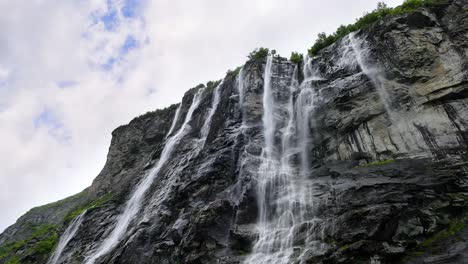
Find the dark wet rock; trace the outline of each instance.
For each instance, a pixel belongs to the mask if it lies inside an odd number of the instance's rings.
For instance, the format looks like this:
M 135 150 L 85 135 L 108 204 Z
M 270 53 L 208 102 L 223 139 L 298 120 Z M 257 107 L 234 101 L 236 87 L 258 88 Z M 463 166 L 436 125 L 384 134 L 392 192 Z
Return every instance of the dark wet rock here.
M 317 221 L 299 226 L 294 243 L 295 254 L 308 263 L 468 263 L 468 230 L 466 226 L 468 198 L 468 18 L 466 1 L 454 0 L 445 4 L 385 19 L 354 34 L 362 42 L 370 65 L 377 65 L 382 74 L 380 80 L 372 80 L 351 56 L 349 38 L 345 37 L 323 51 L 311 61 L 311 66 L 322 79 L 312 81 L 318 96 L 309 127 L 313 143 L 310 147 L 312 173 L 306 178 L 313 183 L 314 204 L 311 211 Z M 190 131 L 182 138 L 145 195 L 140 211 L 132 221 L 122 241 L 97 263 L 219 263 L 228 264 L 241 263 L 252 249 L 258 236 L 256 226 L 259 210 L 256 191 L 256 179 L 263 143 L 263 90 L 265 61 L 248 61 L 243 67 L 244 97 L 239 97 L 237 73 L 229 73 L 220 86 L 220 103 L 215 112 L 204 145 L 200 144 L 201 132 L 214 95 L 215 87 L 196 87 L 186 93 L 180 105 L 180 113 L 172 135 L 182 126 L 193 98 L 199 89 L 203 89 L 201 101 L 189 123 Z M 81 263 L 109 234 L 132 191 L 159 160 L 178 105 L 174 106 L 148 113 L 114 130 L 105 167 L 84 194 L 61 203 L 31 210 L 0 236 L 0 247 L 31 236 L 33 231 L 28 225 L 54 224 L 58 233 L 65 231 L 64 217 L 69 213 L 109 193 L 113 198 L 88 210 L 79 229 L 64 251 L 63 263 Z M 281 58 L 274 58 L 272 69 L 272 88 L 275 100 L 282 102 L 288 99 L 288 91 L 296 65 Z M 4 263 L 15 254 L 20 256 L 38 241 L 32 241 L 30 245 L 22 246 L 0 261 Z M 305 239 L 316 239 L 320 244 L 303 249 Z M 389 92 L 385 103 L 378 88 L 379 84 Z M 24 263 L 44 263 L 44 259 L 37 261 L 25 258 Z

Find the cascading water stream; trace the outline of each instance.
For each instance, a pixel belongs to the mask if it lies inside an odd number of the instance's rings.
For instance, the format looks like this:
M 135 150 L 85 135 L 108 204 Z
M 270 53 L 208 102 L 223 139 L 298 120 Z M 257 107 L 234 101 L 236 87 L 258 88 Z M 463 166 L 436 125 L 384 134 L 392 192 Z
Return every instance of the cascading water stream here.
M 203 90 L 201 88 L 194 96 L 190 107 L 187 113 L 183 124 L 176 134 L 168 139 L 165 144 L 164 148 L 161 153 L 160 157 L 154 168 L 147 174 L 136 188 L 131 197 L 128 201 L 122 214 L 118 218 L 115 226 L 111 233 L 104 240 L 98 249 L 95 251 L 87 258 L 85 263 L 92 264 L 99 258 L 103 256 L 113 249 L 121 240 L 128 228 L 131 221 L 139 211 L 144 195 L 151 185 L 163 166 L 170 157 L 175 147 L 183 136 L 185 136 L 190 128 L 188 124 L 192 117 L 193 113 L 200 103 L 201 95 Z
M 300 155 L 300 172 L 302 176 L 308 175 L 309 171 L 309 158 L 308 156 L 310 143 L 309 142 L 310 137 L 309 130 L 309 125 L 310 113 L 312 112 L 314 105 L 313 101 L 314 93 L 312 89 L 308 87 L 302 87 L 297 99 L 296 106 L 296 111 L 298 140 L 300 143 L 301 148 Z
M 355 36 L 354 32 L 348 35 L 350 46 L 354 53 L 356 61 L 363 72 L 371 80 L 375 87 L 383 103 L 386 110 L 390 116 L 391 119 L 394 120 L 395 113 L 391 105 L 392 103 L 392 98 L 388 92 L 384 85 L 385 80 L 383 78 L 378 68 L 374 67 L 367 63 L 364 57 L 364 52 L 361 48 L 362 44 Z
M 274 209 L 270 201 L 274 199 L 274 186 L 276 178 L 276 173 L 280 170 L 278 162 L 273 158 L 275 132 L 274 101 L 271 84 L 271 80 L 272 62 L 273 58 L 271 55 L 267 57 L 267 61 L 265 66 L 263 94 L 263 106 L 264 110 L 262 119 L 264 128 L 263 130 L 264 136 L 264 146 L 262 150 L 262 163 L 259 169 L 257 181 L 259 213 L 259 218 L 257 226 L 259 237 L 257 242 L 254 247 L 252 255 L 245 261 L 248 263 L 264 263 L 265 256 L 272 251 L 275 241 L 274 237 L 276 230 L 271 225 L 269 216 Z
M 281 94 L 286 94 L 287 98 L 276 98 L 271 84 L 272 74 L 272 57 L 270 56 L 267 61 L 265 70 L 263 103 L 264 107 L 263 123 L 264 127 L 264 147 L 262 151 L 262 162 L 259 169 L 257 183 L 258 187 L 259 219 L 257 226 L 259 236 L 258 240 L 254 246 L 252 254 L 246 259 L 245 263 L 254 264 L 268 264 L 273 263 L 284 264 L 289 263 L 300 258 L 298 250 L 307 243 L 313 242 L 308 238 L 299 243 L 297 236 L 299 229 L 305 226 L 309 226 L 313 218 L 311 206 L 313 205 L 312 188 L 312 182 L 308 180 L 309 172 L 309 150 L 310 146 L 309 129 L 309 118 L 314 106 L 314 93 L 311 87 L 299 85 L 298 80 L 298 70 L 296 66 L 288 91 L 282 91 Z M 298 164 L 294 160 L 298 154 L 300 158 Z M 300 88 L 296 101 L 293 97 Z M 281 140 L 277 140 L 279 135 Z
M 206 119 L 203 125 L 200 133 L 201 135 L 199 151 L 201 151 L 203 148 L 211 128 L 212 119 L 217 109 L 218 105 L 220 101 L 221 86 L 223 85 L 224 80 L 218 84 L 213 93 L 212 104 L 210 110 Z
M 167 139 L 172 133 L 174 129 L 179 118 L 180 112 L 182 105 L 182 103 L 180 103 L 176 110 L 175 117 L 174 115 L 173 121 L 170 128 L 168 133 L 167 133 L 165 138 Z
M 243 105 L 244 105 L 245 88 L 244 85 L 244 70 L 242 66 L 241 69 L 239 71 L 237 78 L 237 85 L 239 97 L 239 105 L 242 116 L 242 124 L 241 129 L 244 129 L 245 123 L 245 113 Z
M 402 136 L 412 130 L 412 127 L 407 119 L 408 118 L 401 118 L 401 116 L 392 105 L 396 99 L 389 93 L 388 89 L 393 87 L 388 87 L 389 81 L 385 78 L 382 70 L 377 66 L 370 64 L 366 59 L 369 54 L 368 48 L 366 46 L 364 41 L 356 37 L 354 32 L 349 34 L 347 38 L 348 44 L 354 54 L 354 59 L 361 69 L 364 74 L 368 77 L 375 87 L 380 99 L 382 102 L 391 122 L 403 141 L 410 141 L 406 144 L 407 151 L 412 151 L 412 147 L 421 150 L 424 148 L 418 143 L 423 141 L 413 139 L 414 137 L 419 135 L 419 132 L 414 135 Z
M 73 219 L 73 220 L 62 235 L 58 243 L 54 252 L 49 259 L 47 263 L 50 264 L 55 264 L 59 263 L 60 258 L 63 252 L 63 251 L 70 241 L 75 235 L 83 220 L 83 218 L 87 211 L 85 209 L 85 211 Z
M 267 59 L 264 76 L 264 89 L 263 102 L 264 112 L 262 120 L 264 127 L 264 136 L 265 140 L 264 153 L 263 155 L 266 161 L 271 161 L 273 157 L 274 143 L 275 129 L 274 104 L 274 100 L 272 92 L 271 82 L 271 78 L 272 64 L 273 57 L 271 54 Z

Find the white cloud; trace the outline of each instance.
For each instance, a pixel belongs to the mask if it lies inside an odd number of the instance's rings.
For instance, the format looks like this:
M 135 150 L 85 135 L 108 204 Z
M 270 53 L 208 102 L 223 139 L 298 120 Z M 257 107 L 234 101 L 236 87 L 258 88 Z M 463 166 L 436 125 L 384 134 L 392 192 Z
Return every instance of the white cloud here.
M 373 9 L 377 3 L 372 0 L 349 1 L 345 0 L 305 0 L 277 1 L 263 0 L 213 1 L 207 0 L 193 1 L 81 0 L 18 0 L 12 1 L 2 0 L 0 4 L 0 122 L 0 156 L 2 160 L 0 164 L 0 230 L 13 223 L 15 219 L 31 207 L 57 200 L 78 192 L 89 186 L 104 164 L 112 130 L 135 116 L 179 101 L 185 90 L 199 83 L 221 78 L 227 70 L 242 64 L 250 51 L 259 46 L 274 48 L 285 57 L 292 51 L 306 51 L 320 31 L 332 32 L 339 24 L 352 22 L 364 12 Z M 399 4 L 401 0 L 388 0 L 389 5 Z M 128 38 L 136 40 L 122 48 Z
M 5 68 L 3 68 L 0 64 L 0 85 L 5 82 L 9 75 L 9 70 Z

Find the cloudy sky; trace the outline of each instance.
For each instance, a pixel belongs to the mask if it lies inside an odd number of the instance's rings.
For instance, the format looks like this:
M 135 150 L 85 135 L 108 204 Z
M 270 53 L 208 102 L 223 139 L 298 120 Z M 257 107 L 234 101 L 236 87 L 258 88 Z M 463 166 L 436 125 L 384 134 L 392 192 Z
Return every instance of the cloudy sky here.
M 199 83 L 222 78 L 227 70 L 243 64 L 248 53 L 255 48 L 262 46 L 276 49 L 282 56 L 288 56 L 293 51 L 305 52 L 320 31 L 333 32 L 338 25 L 351 23 L 364 12 L 372 10 L 376 5 L 377 0 L 239 0 L 233 1 L 203 0 L 0 0 L 0 123 L 0 232 L 32 207 L 51 202 L 76 193 L 89 186 L 104 164 L 112 129 L 143 113 L 178 102 L 185 91 Z M 404 0 L 386 0 L 390 7 L 399 4 Z

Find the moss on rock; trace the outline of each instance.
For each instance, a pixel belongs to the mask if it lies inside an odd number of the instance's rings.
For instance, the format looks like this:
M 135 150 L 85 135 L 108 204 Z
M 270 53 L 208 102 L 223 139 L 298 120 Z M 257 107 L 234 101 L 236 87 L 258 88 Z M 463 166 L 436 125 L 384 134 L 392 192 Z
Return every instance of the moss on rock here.
M 365 164 L 359 165 L 358 168 L 368 167 L 377 166 L 381 166 L 393 163 L 396 161 L 392 159 L 390 159 L 388 160 L 377 161 Z
M 10 242 L 5 244 L 0 247 L 0 262 L 6 263 L 38 263 L 46 260 L 54 249 L 58 241 L 58 231 L 56 225 L 48 224 L 44 224 L 34 227 L 35 231 L 27 239 Z M 21 259 L 28 259 L 28 261 L 21 261 Z
M 100 197 L 92 201 L 73 210 L 66 214 L 65 218 L 64 219 L 64 224 L 67 225 L 75 218 L 79 215 L 86 210 L 93 208 L 99 207 L 112 200 L 113 196 L 112 194 L 107 194 L 105 195 Z
M 450 221 L 447 227 L 429 236 L 423 240 L 413 249 L 409 251 L 405 254 L 401 260 L 401 263 L 411 263 L 414 258 L 418 258 L 422 256 L 427 252 L 431 252 L 439 243 L 444 242 L 451 238 L 455 236 L 464 228 L 465 228 L 467 219 L 465 218 L 458 218 Z

